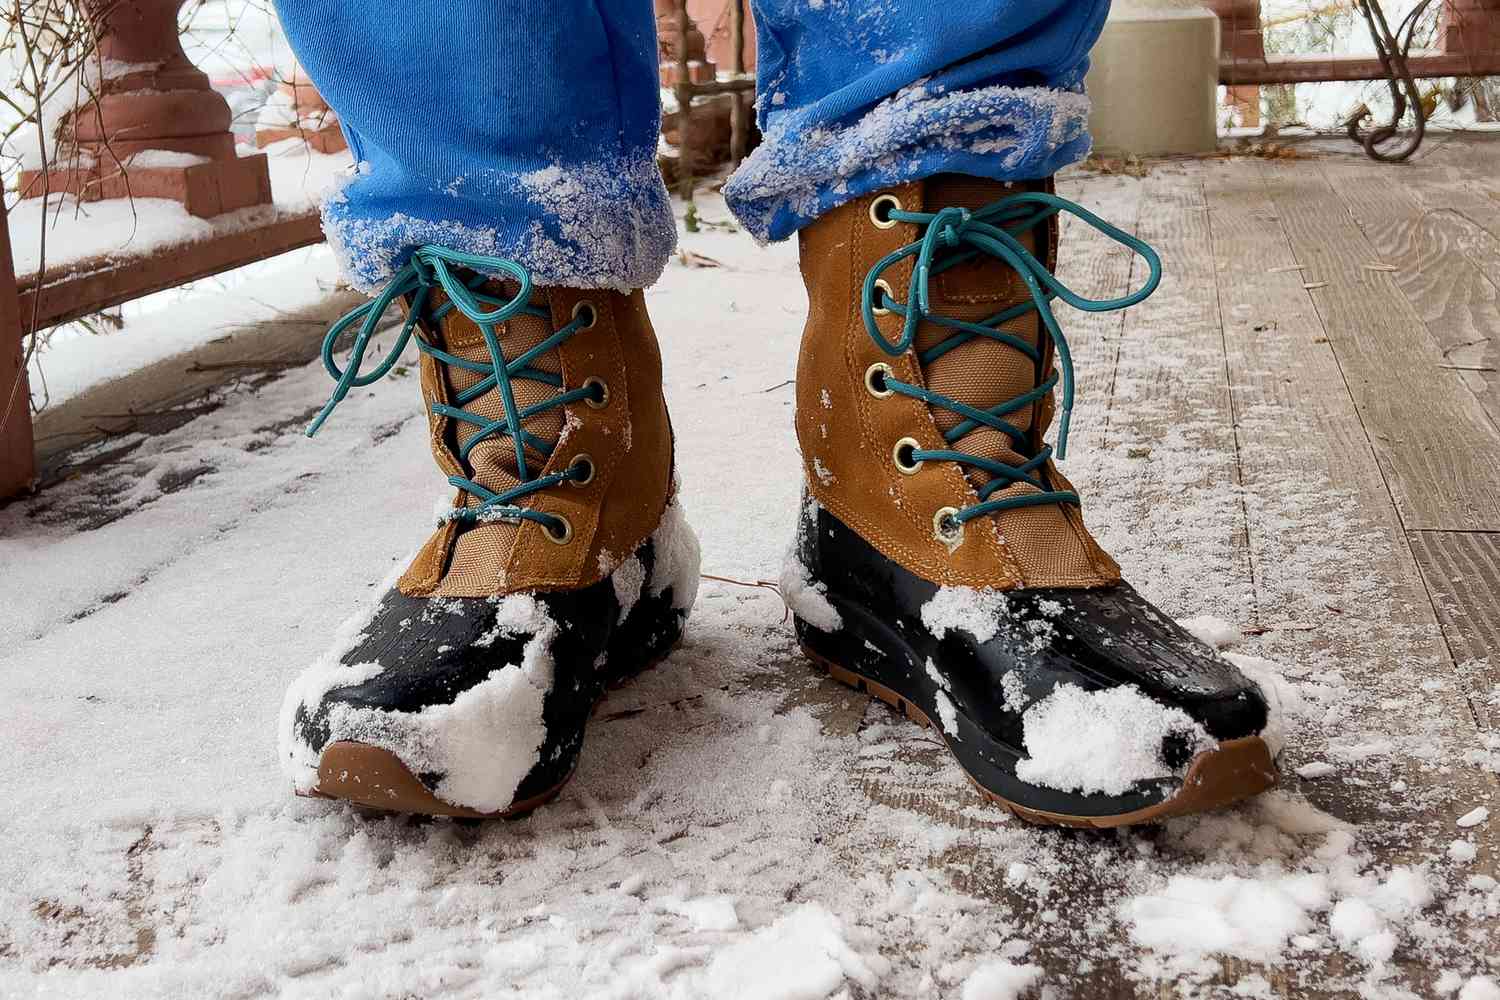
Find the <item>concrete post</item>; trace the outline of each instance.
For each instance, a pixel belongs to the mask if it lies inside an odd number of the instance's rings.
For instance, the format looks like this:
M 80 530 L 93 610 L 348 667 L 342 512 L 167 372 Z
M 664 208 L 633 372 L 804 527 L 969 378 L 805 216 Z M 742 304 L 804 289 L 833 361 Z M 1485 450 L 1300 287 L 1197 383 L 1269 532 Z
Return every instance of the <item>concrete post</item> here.
M 1216 101 L 1219 71 L 1219 25 L 1216 16 L 1200 6 L 1163 8 L 1115 7 L 1093 52 L 1086 86 L 1093 103 L 1091 125 L 1096 149 L 1104 153 L 1148 156 L 1210 152 L 1217 147 Z

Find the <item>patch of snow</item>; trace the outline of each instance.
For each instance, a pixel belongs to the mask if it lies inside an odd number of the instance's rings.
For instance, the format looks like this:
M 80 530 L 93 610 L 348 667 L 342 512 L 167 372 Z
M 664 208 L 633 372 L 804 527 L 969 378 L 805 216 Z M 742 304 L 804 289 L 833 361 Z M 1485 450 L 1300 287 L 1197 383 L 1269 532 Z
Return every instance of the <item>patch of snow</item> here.
M 1460 864 L 1466 864 L 1473 861 L 1477 856 L 1477 848 L 1471 840 L 1455 839 L 1448 847 L 1446 853 L 1451 860 Z
M 1010 614 L 1009 602 L 1004 592 L 999 590 L 944 586 L 939 588 L 921 609 L 921 620 L 935 638 L 941 639 L 951 630 L 960 630 L 970 633 L 978 643 L 987 642 L 998 633 L 1002 623 Z
M 736 898 L 726 895 L 715 895 L 686 899 L 670 898 L 663 901 L 662 905 L 667 910 L 687 918 L 696 931 L 732 931 L 741 925 L 736 910 Z
M 1001 683 L 1004 702 L 1007 709 L 1013 711 L 1022 711 L 1029 702 L 1026 693 L 1025 684 L 1018 670 L 1013 669 L 1004 673 L 1001 678 Z
M 164 248 L 228 235 L 266 224 L 279 215 L 306 210 L 349 169 L 351 161 L 348 152 L 326 155 L 311 151 L 297 138 L 267 146 L 275 204 L 251 207 L 205 219 L 190 215 L 179 202 L 156 198 L 112 199 L 84 203 L 68 195 L 52 194 L 44 207 L 42 197 L 24 198 L 11 207 L 6 220 L 11 237 L 16 275 L 34 274 L 41 259 L 43 228 L 46 232 L 46 267 L 48 271 L 94 257 L 111 258 L 142 255 Z M 136 155 L 137 164 L 163 166 L 162 158 L 186 155 L 153 151 Z
M 941 691 L 951 692 L 951 682 L 937 667 L 935 661 L 931 658 L 927 658 L 925 665 L 925 671 Z
M 1274 758 L 1280 754 L 1286 743 L 1286 734 L 1291 721 L 1306 714 L 1308 709 L 1299 688 L 1284 677 L 1284 669 L 1278 664 L 1263 658 L 1249 655 L 1226 652 L 1221 654 L 1258 687 L 1267 704 L 1267 724 L 1260 734 Z
M 327 247 L 318 246 L 302 249 L 210 278 L 148 296 L 121 306 L 122 327 L 101 335 L 75 325 L 55 329 L 31 358 L 28 370 L 31 392 L 39 404 L 57 405 L 93 387 L 220 338 L 248 338 L 261 334 L 258 325 L 325 302 L 338 281 L 338 270 Z
M 616 568 L 610 577 L 619 605 L 618 622 L 623 622 L 634 608 L 642 593 L 646 580 L 645 566 L 637 555 L 633 554 Z
M 889 962 L 875 954 L 862 954 L 850 947 L 844 922 L 815 901 L 802 904 L 748 938 L 717 953 L 702 975 L 694 980 L 688 995 L 712 997 L 716 1000 L 814 1000 L 825 997 L 850 982 L 873 991 Z
M 1179 624 L 1197 639 L 1213 648 L 1221 650 L 1242 644 L 1245 640 L 1242 632 L 1235 626 L 1224 620 L 1211 615 L 1202 615 L 1182 620 Z
M 214 162 L 210 157 L 201 155 L 162 149 L 146 149 L 131 155 L 127 162 L 127 167 L 159 168 L 190 167 Z
M 943 691 L 937 691 L 934 696 L 940 722 L 944 732 L 952 739 L 961 740 L 958 723 L 958 716 L 956 708 L 947 692 Z
M 1120 795 L 1141 781 L 1168 777 L 1175 773 L 1163 757 L 1163 743 L 1170 736 L 1181 738 L 1194 753 L 1216 745 L 1201 726 L 1180 709 L 1161 705 L 1131 685 L 1087 691 L 1072 684 L 1060 684 L 1045 698 L 1026 709 L 1022 721 L 1026 756 L 1017 762 L 1016 773 L 1025 782 L 1066 791 Z
M 701 578 L 701 548 L 696 534 L 687 521 L 679 496 L 674 496 L 663 514 L 662 520 L 652 538 L 655 559 L 650 579 L 649 594 L 653 597 L 660 596 L 670 586 L 673 591 L 673 608 L 686 612 L 695 603 Z
M 1375 948 L 1383 948 L 1386 925 L 1384 920 L 1369 903 L 1362 899 L 1353 898 L 1339 901 L 1334 907 L 1329 917 L 1329 927 L 1335 939 L 1348 950 L 1359 949 L 1366 959 L 1370 961 L 1370 955 L 1363 945 L 1365 941 L 1378 938 Z
M 1487 807 L 1480 806 L 1473 809 L 1459 818 L 1456 822 L 1460 828 L 1470 828 L 1485 823 L 1489 817 L 1489 811 Z
M 815 581 L 794 547 L 787 552 L 783 561 L 779 586 L 782 598 L 797 617 L 823 632 L 837 632 L 843 625 L 841 616 L 826 596 L 827 588 L 823 582 Z
M 957 710 L 951 698 L 951 682 L 937 667 L 932 659 L 928 658 L 925 664 L 925 671 L 939 688 L 935 693 L 935 703 L 943 731 L 950 737 L 956 740 L 962 739 L 959 732 Z
M 1227 875 L 1212 877 L 1181 875 L 1171 876 L 1160 890 L 1131 898 L 1122 908 L 1122 916 L 1129 926 L 1132 941 L 1161 952 L 1191 957 L 1222 954 L 1258 961 L 1274 961 L 1290 937 L 1313 929 L 1312 912 L 1327 907 L 1330 895 L 1325 881 L 1314 875 L 1266 873 L 1251 876 Z
M 1038 966 L 1027 964 L 1015 964 L 1001 960 L 990 960 L 979 965 L 964 980 L 961 991 L 961 1000 L 1017 1000 L 1041 979 L 1043 970 Z
M 1458 994 L 1458 1000 L 1500 1000 L 1500 983 L 1488 976 L 1478 975 L 1469 979 L 1460 990 Z

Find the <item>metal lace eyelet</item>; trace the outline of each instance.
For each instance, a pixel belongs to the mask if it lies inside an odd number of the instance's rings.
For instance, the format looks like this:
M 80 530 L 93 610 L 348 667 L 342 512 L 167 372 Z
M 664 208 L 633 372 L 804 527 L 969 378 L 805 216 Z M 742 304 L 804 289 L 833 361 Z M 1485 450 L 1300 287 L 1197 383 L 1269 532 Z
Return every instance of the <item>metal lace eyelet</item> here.
M 886 398 L 894 395 L 894 390 L 887 387 L 887 380 L 893 376 L 893 371 L 888 364 L 881 362 L 870 365 L 865 374 L 865 385 L 870 394 L 877 398 Z
M 933 518 L 934 534 L 937 539 L 950 546 L 956 546 L 963 540 L 964 532 L 964 524 L 957 520 L 958 509 L 951 507 L 942 507 L 935 512 Z
M 915 459 L 913 454 L 920 446 L 920 442 L 912 438 L 906 437 L 897 442 L 892 451 L 893 461 L 898 471 L 906 475 L 913 475 L 921 469 L 924 461 Z
M 585 404 L 591 408 L 602 409 L 607 406 L 610 394 L 608 384 L 601 378 L 592 376 L 584 381 L 582 388 L 596 390 L 592 395 L 584 397 Z
M 883 278 L 874 282 L 874 287 L 882 293 L 881 302 L 894 301 L 895 297 L 891 286 Z M 872 314 L 876 316 L 890 315 L 893 311 L 886 306 L 872 304 Z
M 869 209 L 869 216 L 873 225 L 881 229 L 891 228 L 898 224 L 890 215 L 891 211 L 902 211 L 902 203 L 896 196 L 889 194 L 882 194 L 871 201 Z
M 569 520 L 561 515 L 552 514 L 548 516 L 554 520 L 542 524 L 544 535 L 552 542 L 559 545 L 565 545 L 573 539 L 573 528 Z
M 585 453 L 575 456 L 569 466 L 570 472 L 581 467 L 584 471 L 581 477 L 570 477 L 568 481 L 572 486 L 581 488 L 592 482 L 596 473 L 596 466 L 590 455 Z
M 587 312 L 587 321 L 579 326 L 579 331 L 590 329 L 596 325 L 598 318 L 598 309 L 591 300 L 579 300 L 572 309 L 572 317 L 575 321 L 579 319 L 581 313 Z

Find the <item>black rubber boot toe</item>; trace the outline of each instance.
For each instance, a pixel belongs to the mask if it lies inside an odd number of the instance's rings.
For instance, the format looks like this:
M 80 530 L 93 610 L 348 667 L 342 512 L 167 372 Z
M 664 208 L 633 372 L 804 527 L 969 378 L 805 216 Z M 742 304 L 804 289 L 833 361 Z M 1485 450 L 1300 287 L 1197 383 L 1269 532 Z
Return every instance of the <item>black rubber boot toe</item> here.
M 797 633 L 805 650 L 842 680 L 872 692 L 937 731 L 980 790 L 1027 819 L 1090 826 L 1113 826 L 1154 820 L 1224 804 L 1262 791 L 1277 780 L 1270 752 L 1261 736 L 1268 724 L 1267 702 L 1258 687 L 1225 659 L 1184 630 L 1125 583 L 1093 590 L 945 591 L 887 559 L 826 509 L 805 503 L 792 575 L 805 577 L 791 588 Z M 1164 722 L 1156 755 L 1160 770 L 1110 794 L 1054 780 L 1049 787 L 1017 776 L 1028 758 L 1027 721 L 1051 695 L 1070 686 L 1088 694 L 1128 688 L 1142 696 L 1132 703 L 1159 709 Z

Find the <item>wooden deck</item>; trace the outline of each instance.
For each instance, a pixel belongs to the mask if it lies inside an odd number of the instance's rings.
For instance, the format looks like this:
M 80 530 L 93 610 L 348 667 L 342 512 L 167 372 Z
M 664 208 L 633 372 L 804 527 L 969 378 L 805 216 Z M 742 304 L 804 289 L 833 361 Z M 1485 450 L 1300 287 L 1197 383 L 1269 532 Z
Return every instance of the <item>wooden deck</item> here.
M 1164 289 L 1182 323 L 1166 330 L 1161 303 L 1147 303 L 1089 345 L 1090 385 L 1119 384 L 1125 370 L 1149 383 L 1144 392 L 1108 393 L 1105 445 L 1124 440 L 1140 451 L 1180 448 L 1184 423 L 1207 482 L 1238 484 L 1241 503 L 1220 525 L 1204 576 L 1225 572 L 1243 588 L 1249 632 L 1266 629 L 1261 652 L 1308 678 L 1328 670 L 1379 696 L 1330 717 L 1325 732 L 1302 734 L 1315 758 L 1362 739 L 1434 737 L 1439 761 L 1353 782 L 1287 781 L 1319 807 L 1357 826 L 1390 830 L 1379 851 L 1390 860 L 1427 857 L 1470 804 L 1496 802 L 1497 778 L 1449 759 L 1451 747 L 1478 746 L 1500 721 L 1500 203 L 1500 141 L 1451 139 L 1432 142 L 1413 165 L 1392 170 L 1333 147 L 1322 156 L 1267 162 L 1245 158 L 1153 164 L 1139 187 L 1125 182 L 1118 196 L 1135 209 L 1138 233 L 1154 241 L 1174 270 Z M 1261 968 L 1280 996 L 1348 995 L 1355 987 L 1335 953 L 1321 975 Z M 1162 520 L 1147 512 L 1183 504 L 1183 481 L 1156 482 L 1147 477 L 1138 486 L 1144 523 Z M 1091 276 L 1096 290 L 1123 289 L 1121 268 L 1096 259 L 1064 259 L 1071 277 Z M 1413 959 L 1387 987 L 1432 996 L 1435 968 Z M 1497 874 L 1496 834 L 1484 829 L 1478 871 Z M 1150 993 L 1104 972 L 1096 996 Z M 1090 177 L 1070 192 L 1088 201 L 1109 191 L 1108 181 Z M 1153 533 L 1148 545 L 1193 551 L 1193 542 Z M 1476 932 L 1492 955 L 1500 941 L 1494 920 Z M 1250 969 L 1226 962 L 1222 982 L 1234 983 Z M 1428 680 L 1419 699 L 1403 688 L 1415 676 Z M 1434 844 L 1417 844 L 1409 831 L 1433 830 Z M 1193 373 L 1162 361 L 1191 357 Z M 1410 794 L 1390 795 L 1391 782 L 1405 782 Z
M 1064 316 L 1081 378 L 1068 473 L 1082 489 L 1089 522 L 1142 588 L 1169 610 L 1212 608 L 1251 637 L 1246 651 L 1282 664 L 1306 700 L 1288 751 L 1287 789 L 1356 831 L 1369 865 L 1421 864 L 1445 874 L 1455 893 L 1470 875 L 1500 876 L 1500 781 L 1462 756 L 1500 729 L 1500 140 L 1434 137 L 1410 166 L 1377 166 L 1339 148 L 1286 160 L 1242 158 L 1151 162 L 1143 178 L 1072 171 L 1061 192 L 1155 243 L 1170 267 L 1159 296 L 1124 314 Z M 902 728 L 884 736 L 891 753 L 833 765 L 869 808 L 818 815 L 817 855 L 858 874 L 921 867 L 1003 916 L 1004 934 L 958 948 L 963 955 L 1021 938 L 1061 998 L 1168 997 L 1235 987 L 1297 997 L 1430 995 L 1444 966 L 1476 971 L 1500 952 L 1500 920 L 1493 912 L 1432 917 L 1443 938 L 1420 951 L 1398 948 L 1389 974 L 1375 980 L 1328 940 L 1282 964 L 1224 960 L 1190 987 L 1150 964 L 1113 923 L 1116 903 L 1136 886 L 1137 861 L 1163 873 L 1179 863 L 1205 872 L 1235 829 L 1190 825 L 1120 838 L 1066 832 L 1018 835 L 1015 821 L 985 813 L 929 738 Z M 707 584 L 700 604 L 706 625 L 663 670 L 678 689 L 671 726 L 728 726 L 710 708 L 720 690 L 785 690 L 784 707 L 809 706 L 831 739 L 867 738 L 890 720 L 868 698 L 806 673 L 770 596 Z M 641 847 L 633 863 L 658 866 L 663 830 L 643 827 L 622 794 L 585 776 L 582 803 L 565 796 L 545 822 L 581 832 L 594 823 Z M 1069 230 L 1059 275 L 1089 296 L 1120 295 L 1138 279 L 1128 253 Z M 762 458 L 730 458 L 689 425 L 681 431 L 683 478 L 760 471 Z M 1317 850 L 1312 832 L 1267 811 L 1253 821 L 1283 839 L 1289 867 Z M 683 414 L 700 375 L 671 357 L 689 338 L 664 335 L 673 408 Z M 770 387 L 745 390 L 746 424 L 789 415 Z M 739 600 L 767 601 L 764 625 L 715 624 L 717 610 Z M 1450 872 L 1442 852 L 1459 835 L 1475 839 L 1479 858 Z M 1315 760 L 1335 763 L 1335 777 L 1299 779 L 1294 768 Z M 1456 818 L 1483 804 L 1496 818 L 1462 831 Z M 1044 890 L 1015 875 L 1018 858 L 1047 874 Z M 462 834 L 500 856 L 506 832 Z M 723 870 L 763 872 L 726 845 Z M 717 364 L 713 352 L 744 351 L 727 341 L 694 354 L 694 364 Z M 642 719 L 640 768 L 660 740 Z M 204 828 L 179 835 L 215 844 L 230 834 Z M 892 937 L 883 948 L 897 962 L 913 943 Z M 797 886 L 785 898 L 818 898 L 817 886 Z M 611 715 L 623 727 L 649 704 Z M 790 457 L 779 427 L 771 457 Z M 75 962 L 63 946 L 54 961 Z

